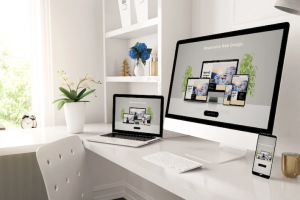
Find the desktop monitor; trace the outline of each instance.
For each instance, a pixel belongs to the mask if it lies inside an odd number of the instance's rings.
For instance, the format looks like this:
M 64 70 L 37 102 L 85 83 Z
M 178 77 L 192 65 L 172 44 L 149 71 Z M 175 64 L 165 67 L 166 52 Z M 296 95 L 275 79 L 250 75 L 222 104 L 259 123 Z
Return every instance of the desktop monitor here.
M 247 149 L 255 150 L 258 133 L 272 134 L 282 73 L 289 27 L 289 22 L 265 26 L 201 37 L 177 41 L 169 92 L 164 129 L 221 143 L 222 148 L 206 151 L 196 151 L 192 156 L 204 160 L 215 158 L 214 162 L 219 163 L 244 156 Z M 214 156 L 208 154 L 215 151 Z M 226 155 L 222 159 L 220 155 Z M 230 146 L 236 148 L 226 148 Z

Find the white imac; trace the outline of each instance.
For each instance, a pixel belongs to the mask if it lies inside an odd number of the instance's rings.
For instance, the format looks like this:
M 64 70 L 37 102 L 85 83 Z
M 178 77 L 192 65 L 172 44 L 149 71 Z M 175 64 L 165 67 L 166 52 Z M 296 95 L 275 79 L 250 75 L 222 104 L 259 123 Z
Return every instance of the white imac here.
M 205 150 L 196 150 L 188 155 L 198 159 L 213 163 L 222 163 L 237 159 L 244 156 L 248 150 L 255 150 L 258 134 L 263 133 L 272 134 L 280 85 L 286 47 L 289 28 L 289 23 L 281 23 L 272 25 L 201 37 L 183 40 L 177 42 L 171 79 L 164 125 L 164 129 L 213 141 L 221 143 L 219 147 Z

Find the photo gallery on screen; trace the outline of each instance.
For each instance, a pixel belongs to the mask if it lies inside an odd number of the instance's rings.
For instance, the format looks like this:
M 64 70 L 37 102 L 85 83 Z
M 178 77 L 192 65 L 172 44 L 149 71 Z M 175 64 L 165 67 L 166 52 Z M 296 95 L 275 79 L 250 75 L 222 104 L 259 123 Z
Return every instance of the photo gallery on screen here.
M 143 125 L 150 126 L 151 124 L 151 115 L 147 114 L 146 113 L 146 108 L 140 108 L 130 107 L 129 109 L 129 113 L 124 113 L 123 116 L 123 123 L 130 124 L 139 125 Z
M 223 106 L 224 105 L 245 106 L 249 78 L 249 74 L 237 74 L 238 59 L 231 59 L 233 60 L 213 61 L 204 61 L 201 69 L 200 77 L 191 77 L 187 78 L 186 83 L 186 87 L 184 101 L 207 102 L 208 98 L 210 92 L 220 92 L 224 94 Z
M 256 158 L 262 160 L 270 162 L 272 161 L 272 157 L 273 157 L 272 153 L 264 151 L 260 151 L 262 152 L 256 154 Z

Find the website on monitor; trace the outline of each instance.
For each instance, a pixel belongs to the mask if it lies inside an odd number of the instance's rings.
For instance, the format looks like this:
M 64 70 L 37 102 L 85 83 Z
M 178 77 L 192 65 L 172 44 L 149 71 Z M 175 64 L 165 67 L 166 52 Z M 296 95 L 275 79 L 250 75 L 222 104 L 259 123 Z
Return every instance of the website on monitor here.
M 276 30 L 238 36 L 181 44 L 179 44 L 174 74 L 168 113 L 174 115 L 185 116 L 198 119 L 203 119 L 258 128 L 267 129 L 268 125 L 279 57 L 283 34 L 283 30 Z M 218 112 L 218 116 L 207 116 L 204 111 Z M 215 102 L 211 101 L 214 97 L 222 101 Z
M 115 104 L 115 129 L 120 130 L 136 132 L 140 132 L 152 134 L 160 134 L 160 116 L 161 100 L 159 99 L 141 98 L 137 98 L 117 97 Z

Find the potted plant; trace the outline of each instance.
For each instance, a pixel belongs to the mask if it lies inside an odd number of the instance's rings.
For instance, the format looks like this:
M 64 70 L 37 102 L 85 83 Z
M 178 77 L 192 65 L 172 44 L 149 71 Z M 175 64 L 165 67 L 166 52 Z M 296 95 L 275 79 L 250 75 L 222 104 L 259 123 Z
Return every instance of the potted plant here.
M 134 74 L 137 76 L 143 76 L 144 74 L 144 67 L 146 64 L 146 59 L 147 61 L 150 57 L 150 56 L 152 49 L 148 49 L 146 44 L 145 43 L 141 43 L 137 42 L 129 51 L 128 54 L 132 59 L 136 60 L 136 66 L 135 64 Z
M 64 107 L 67 126 L 69 133 L 79 133 L 83 132 L 84 125 L 85 121 L 86 102 L 90 102 L 82 99 L 90 94 L 94 93 L 95 97 L 97 97 L 95 91 L 94 86 L 91 86 L 87 81 L 91 83 L 102 84 L 100 81 L 95 82 L 94 77 L 87 74 L 84 75 L 84 78 L 79 78 L 77 88 L 74 83 L 71 81 L 69 76 L 64 71 L 58 72 L 61 76 L 60 77 L 63 81 L 58 89 L 62 92 L 61 96 L 64 96 L 64 98 L 58 99 L 52 102 L 54 103 L 59 102 L 57 108 L 59 110 Z M 67 89 L 63 88 L 67 86 Z
M 183 81 L 181 85 L 182 85 L 181 91 L 183 95 L 182 94 L 184 100 L 184 97 L 186 90 L 188 78 L 189 78 L 193 77 L 192 72 L 192 68 L 191 66 L 187 66 L 187 67 L 184 74 L 183 79 Z

